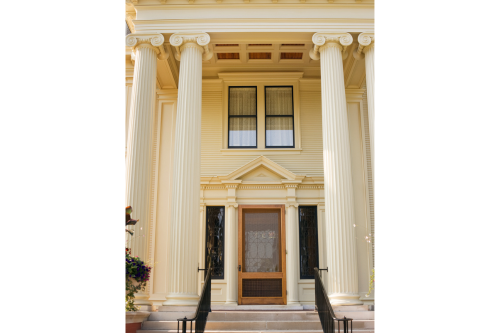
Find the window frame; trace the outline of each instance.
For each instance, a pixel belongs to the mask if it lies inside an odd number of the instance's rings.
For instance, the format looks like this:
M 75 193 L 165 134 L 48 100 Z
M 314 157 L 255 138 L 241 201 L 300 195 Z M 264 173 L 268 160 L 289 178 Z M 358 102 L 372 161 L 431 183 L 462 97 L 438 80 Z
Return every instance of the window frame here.
M 310 275 L 303 275 L 302 272 L 302 261 L 300 260 L 301 254 L 301 242 L 300 213 L 301 209 L 307 207 L 312 207 L 316 208 L 315 220 L 316 224 L 316 256 L 317 260 L 316 267 L 320 268 L 319 267 L 320 262 L 319 253 L 320 255 L 319 248 L 319 235 L 318 212 L 318 206 L 314 205 L 299 205 L 299 206 L 297 210 L 298 217 L 297 215 L 298 221 L 297 219 L 299 231 L 299 269 L 300 279 L 303 280 L 307 280 L 314 279 L 314 275 L 308 276 Z
M 279 86 L 271 85 L 264 85 L 264 113 L 265 117 L 264 128 L 265 135 L 264 137 L 265 149 L 271 149 L 275 148 L 278 149 L 286 149 L 295 148 L 295 113 L 294 96 L 294 92 L 293 85 L 277 85 Z M 282 118 L 287 117 L 292 117 L 292 130 L 293 146 L 267 146 L 267 121 L 268 117 L 278 117 Z M 274 88 L 292 88 L 292 97 L 291 95 L 292 103 L 292 115 L 267 115 L 267 87 Z
M 257 86 L 228 86 L 228 109 L 227 116 L 228 114 L 227 136 L 227 145 L 228 149 L 254 149 L 258 147 L 258 90 Z M 255 140 L 256 146 L 230 146 L 230 118 L 251 118 L 253 117 L 255 118 Z M 249 115 L 230 115 L 230 92 L 231 88 L 255 88 L 255 94 L 256 98 L 255 107 L 255 116 Z

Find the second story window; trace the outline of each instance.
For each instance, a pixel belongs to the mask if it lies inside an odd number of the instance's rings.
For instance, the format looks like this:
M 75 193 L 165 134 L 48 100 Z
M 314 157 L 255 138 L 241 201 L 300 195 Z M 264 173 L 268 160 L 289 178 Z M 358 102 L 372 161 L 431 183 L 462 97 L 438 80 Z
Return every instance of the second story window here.
M 290 86 L 284 87 L 269 86 L 265 88 L 265 106 L 266 148 L 287 148 L 294 147 L 294 128 L 293 95 L 293 87 Z
M 229 141 L 229 148 L 257 148 L 257 87 L 229 87 L 229 117 L 228 121 Z

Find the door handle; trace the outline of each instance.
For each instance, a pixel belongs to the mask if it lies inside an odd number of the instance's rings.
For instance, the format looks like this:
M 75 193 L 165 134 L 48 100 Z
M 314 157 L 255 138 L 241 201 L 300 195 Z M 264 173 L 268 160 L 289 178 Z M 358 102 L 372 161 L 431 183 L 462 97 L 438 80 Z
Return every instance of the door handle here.
M 238 266 L 238 271 L 241 271 L 241 265 Z

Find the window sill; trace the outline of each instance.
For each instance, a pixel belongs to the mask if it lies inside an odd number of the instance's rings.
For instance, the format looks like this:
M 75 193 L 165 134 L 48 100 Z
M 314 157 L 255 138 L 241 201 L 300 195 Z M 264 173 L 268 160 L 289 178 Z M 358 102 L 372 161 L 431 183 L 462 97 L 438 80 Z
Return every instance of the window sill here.
M 302 149 L 298 148 L 273 148 L 263 149 L 249 148 L 245 149 L 233 148 L 229 148 L 225 149 L 220 149 L 222 155 L 256 155 L 254 156 L 261 155 L 278 155 L 297 154 L 301 154 Z

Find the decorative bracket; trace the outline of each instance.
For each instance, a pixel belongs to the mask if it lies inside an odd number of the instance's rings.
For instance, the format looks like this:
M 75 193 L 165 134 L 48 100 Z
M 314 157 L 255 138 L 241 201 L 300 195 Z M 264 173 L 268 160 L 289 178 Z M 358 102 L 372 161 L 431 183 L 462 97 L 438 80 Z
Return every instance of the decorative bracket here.
M 346 52 L 347 46 L 351 45 L 353 41 L 353 37 L 348 33 L 338 33 L 322 32 L 318 32 L 313 35 L 312 39 L 314 44 L 314 48 L 310 50 L 309 54 L 312 60 L 320 60 L 320 52 L 321 48 L 326 44 L 331 43 L 337 44 L 342 47 L 343 58 L 348 57 Z
M 164 60 L 168 59 L 168 54 L 164 48 L 164 38 L 162 34 L 137 33 L 133 33 L 126 36 L 126 46 L 132 47 L 134 54 L 137 47 L 147 45 L 145 46 L 151 47 L 155 50 L 157 54 L 159 59 Z
M 362 33 L 358 36 L 358 40 L 359 44 L 357 49 L 353 54 L 353 55 L 356 60 L 360 60 L 364 58 L 364 51 L 367 47 L 371 45 L 372 47 L 374 44 L 374 33 Z
M 210 37 L 207 33 L 199 32 L 193 32 L 191 33 L 175 33 L 170 36 L 170 44 L 175 47 L 176 51 L 175 58 L 180 62 L 181 49 L 185 44 L 189 43 L 193 43 L 199 46 L 203 49 L 202 60 L 210 60 L 213 54 L 208 45 L 210 41 Z

